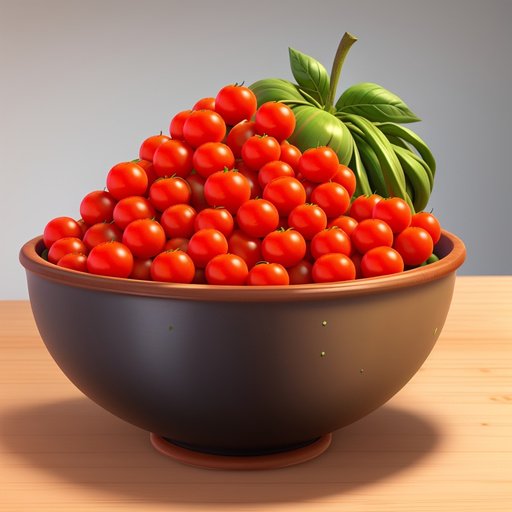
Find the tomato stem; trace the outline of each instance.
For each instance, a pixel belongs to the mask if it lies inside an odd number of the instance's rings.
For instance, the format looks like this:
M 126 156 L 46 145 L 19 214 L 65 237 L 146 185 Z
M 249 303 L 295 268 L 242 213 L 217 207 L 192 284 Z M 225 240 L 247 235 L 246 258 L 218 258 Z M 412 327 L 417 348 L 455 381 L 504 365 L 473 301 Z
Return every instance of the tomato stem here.
M 345 32 L 339 44 L 333 63 L 330 79 L 330 84 L 329 95 L 324 109 L 330 113 L 333 109 L 335 96 L 343 64 L 347 54 L 351 47 L 357 40 L 355 36 L 347 32 Z

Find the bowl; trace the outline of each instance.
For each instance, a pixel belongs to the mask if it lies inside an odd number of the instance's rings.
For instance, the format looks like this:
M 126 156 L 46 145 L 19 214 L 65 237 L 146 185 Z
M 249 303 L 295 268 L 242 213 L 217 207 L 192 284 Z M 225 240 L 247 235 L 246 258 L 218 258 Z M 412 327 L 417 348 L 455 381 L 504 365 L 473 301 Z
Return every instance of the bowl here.
M 223 457 L 251 457 L 291 452 L 325 440 L 330 433 L 361 418 L 388 401 L 413 377 L 430 353 L 441 332 L 450 307 L 456 272 L 465 259 L 465 245 L 454 235 L 444 230 L 435 250 L 440 261 L 390 276 L 324 284 L 254 287 L 169 284 L 98 276 L 57 267 L 39 256 L 44 248 L 41 236 L 26 243 L 20 251 L 20 263 L 25 267 L 32 311 L 41 336 L 49 352 L 66 376 L 89 398 L 118 417 L 152 433 L 153 439 L 168 442 L 178 449 Z

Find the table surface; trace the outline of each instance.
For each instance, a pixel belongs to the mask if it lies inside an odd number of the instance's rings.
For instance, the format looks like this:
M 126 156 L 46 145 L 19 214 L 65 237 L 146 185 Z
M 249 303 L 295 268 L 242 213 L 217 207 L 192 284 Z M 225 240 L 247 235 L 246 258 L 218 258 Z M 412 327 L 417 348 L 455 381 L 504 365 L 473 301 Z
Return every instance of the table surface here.
M 35 326 L 28 301 L 0 302 L 0 511 L 108 511 L 112 510 L 185 511 L 342 511 L 506 511 L 512 508 L 512 276 L 458 276 L 450 313 L 435 348 L 420 371 L 392 400 L 365 418 L 334 433 L 332 446 L 319 458 L 291 468 L 268 471 L 244 472 L 212 471 L 185 466 L 164 457 L 151 447 L 147 433 L 114 417 L 89 400 L 68 381 L 46 351 Z

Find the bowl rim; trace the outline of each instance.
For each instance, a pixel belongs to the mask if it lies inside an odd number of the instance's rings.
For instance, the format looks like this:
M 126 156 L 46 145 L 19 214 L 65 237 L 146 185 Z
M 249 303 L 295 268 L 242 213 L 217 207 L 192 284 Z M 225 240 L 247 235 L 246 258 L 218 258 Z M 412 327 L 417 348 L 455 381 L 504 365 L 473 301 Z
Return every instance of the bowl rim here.
M 29 272 L 51 281 L 78 288 L 115 293 L 125 295 L 132 295 L 171 299 L 225 302 L 281 302 L 311 300 L 323 300 L 373 294 L 406 287 L 411 287 L 439 279 L 457 270 L 465 262 L 466 250 L 461 238 L 443 229 L 440 240 L 436 246 L 447 253 L 436 262 L 395 274 L 340 282 L 282 286 L 231 286 L 200 284 L 183 284 L 146 281 L 96 275 L 60 267 L 43 259 L 39 253 L 44 247 L 42 236 L 35 237 L 23 245 L 19 254 L 20 264 Z

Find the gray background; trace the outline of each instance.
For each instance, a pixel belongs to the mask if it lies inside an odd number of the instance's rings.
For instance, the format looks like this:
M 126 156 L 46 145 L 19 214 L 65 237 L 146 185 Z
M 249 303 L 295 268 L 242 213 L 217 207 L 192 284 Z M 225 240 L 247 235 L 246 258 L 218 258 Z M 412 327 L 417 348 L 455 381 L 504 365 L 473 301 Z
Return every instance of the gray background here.
M 375 81 L 399 95 L 423 121 L 411 126 L 425 139 L 439 161 L 434 191 L 429 204 L 445 228 L 457 234 L 467 243 L 468 259 L 459 274 L 509 274 L 511 200 L 510 137 L 511 104 L 512 2 L 504 1 L 270 1 L 264 0 L 211 2 L 185 1 L 0 1 L 0 116 L 2 249 L 0 253 L 1 285 L 0 299 L 22 299 L 27 297 L 24 273 L 16 257 L 23 242 L 41 233 L 48 219 L 65 214 L 77 218 L 80 200 L 89 191 L 103 188 L 106 174 L 115 163 L 136 158 L 141 140 L 167 128 L 173 114 L 190 106 L 200 97 L 213 96 L 225 84 L 269 77 L 291 78 L 286 47 L 291 46 L 317 58 L 329 69 L 341 34 L 348 30 L 360 38 L 348 56 L 340 82 L 340 90 L 359 81 Z

